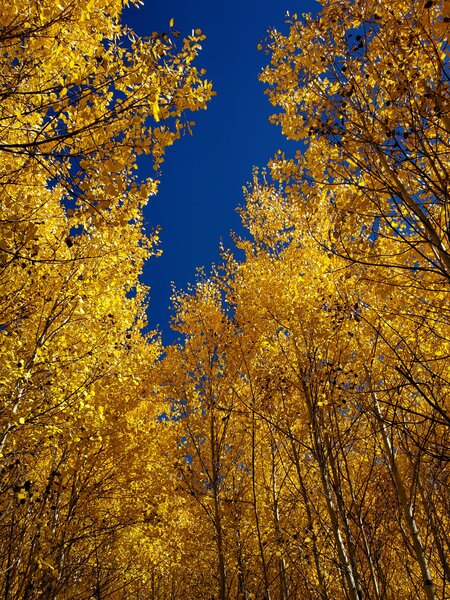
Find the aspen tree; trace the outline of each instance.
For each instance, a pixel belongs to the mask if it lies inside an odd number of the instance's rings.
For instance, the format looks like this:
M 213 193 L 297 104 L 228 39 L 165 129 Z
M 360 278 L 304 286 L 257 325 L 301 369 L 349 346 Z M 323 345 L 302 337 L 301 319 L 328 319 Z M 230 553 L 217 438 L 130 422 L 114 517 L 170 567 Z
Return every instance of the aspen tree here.
M 3 3 L 0 8 L 0 67 L 2 74 L 0 101 L 0 362 L 0 458 L 2 471 L 0 537 L 1 593 L 5 599 L 36 598 L 122 597 L 128 593 L 144 593 L 147 588 L 146 570 L 153 557 L 151 543 L 146 543 L 138 561 L 133 558 L 137 538 L 150 534 L 144 515 L 153 486 L 151 470 L 142 469 L 134 435 L 147 435 L 143 421 L 155 422 L 158 408 L 148 408 L 146 417 L 137 408 L 147 391 L 142 364 L 151 369 L 161 352 L 160 342 L 152 335 L 144 335 L 147 288 L 138 281 L 145 260 L 156 252 L 157 232 L 144 232 L 142 208 L 157 189 L 156 178 L 140 180 L 136 173 L 138 155 L 147 153 L 158 170 L 166 148 L 181 136 L 183 118 L 187 111 L 204 108 L 213 91 L 192 64 L 204 36 L 195 34 L 179 42 L 172 27 L 167 34 L 141 38 L 121 22 L 122 11 L 127 2 L 29 0 Z

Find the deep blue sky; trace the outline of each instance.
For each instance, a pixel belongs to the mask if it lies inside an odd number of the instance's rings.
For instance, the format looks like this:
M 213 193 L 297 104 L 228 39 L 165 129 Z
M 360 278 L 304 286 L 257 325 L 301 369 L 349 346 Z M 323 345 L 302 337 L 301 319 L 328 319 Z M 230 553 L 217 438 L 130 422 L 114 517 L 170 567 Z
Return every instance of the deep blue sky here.
M 189 35 L 192 29 L 200 28 L 207 37 L 197 61 L 198 68 L 205 68 L 217 94 L 210 103 L 207 110 L 195 113 L 189 118 L 196 122 L 192 136 L 185 136 L 169 148 L 163 165 L 159 194 L 151 200 L 146 212 L 148 223 L 161 226 L 162 257 L 149 260 L 142 279 L 151 286 L 149 324 L 162 330 L 165 345 L 176 338 L 169 328 L 171 281 L 180 289 L 195 280 L 196 268 L 203 266 L 208 271 L 212 263 L 218 260 L 218 249 L 221 238 L 226 247 L 233 247 L 229 231 L 242 232 L 236 207 L 243 204 L 242 186 L 252 179 L 252 166 L 263 167 L 279 148 L 294 153 L 297 146 L 283 138 L 278 128 L 268 123 L 271 107 L 257 76 L 270 58 L 255 46 L 265 37 L 269 26 L 287 32 L 285 21 L 286 11 L 293 13 L 316 12 L 318 5 L 312 0 L 259 0 L 229 0 L 225 3 L 202 0 L 144 0 L 146 4 L 138 9 L 132 8 L 125 10 L 125 21 L 141 35 L 148 35 L 153 31 L 166 31 L 171 17 L 182 36 Z M 143 177 L 154 174 L 142 172 Z

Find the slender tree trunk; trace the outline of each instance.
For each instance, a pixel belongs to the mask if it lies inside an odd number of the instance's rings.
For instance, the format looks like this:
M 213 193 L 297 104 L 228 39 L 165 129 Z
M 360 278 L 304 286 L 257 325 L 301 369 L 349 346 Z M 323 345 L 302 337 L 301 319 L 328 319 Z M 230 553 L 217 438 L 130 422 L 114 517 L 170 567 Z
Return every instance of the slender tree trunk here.
M 10 532 L 8 546 L 8 555 L 7 566 L 5 574 L 4 600 L 9 600 L 10 594 L 11 578 L 12 560 L 12 556 L 13 542 L 15 521 L 14 516 L 15 518 L 15 513 L 13 512 L 11 520 L 10 528 Z
M 418 481 L 418 487 L 424 509 L 427 514 L 427 518 L 431 528 L 443 569 L 446 580 L 450 582 L 450 566 L 448 562 L 445 550 L 440 538 L 439 532 L 438 532 L 435 520 L 435 515 L 438 514 L 434 504 L 431 499 L 426 497 L 419 476 Z
M 316 408 L 313 404 L 312 399 L 306 381 L 306 375 L 303 370 L 300 352 L 294 341 L 294 345 L 297 356 L 297 362 L 299 374 L 299 382 L 304 395 L 305 400 L 308 410 L 312 436 L 314 441 L 315 452 L 318 463 L 322 487 L 326 503 L 327 511 L 330 519 L 333 536 L 336 546 L 339 558 L 341 570 L 344 578 L 346 591 L 351 600 L 360 600 L 356 580 L 343 539 L 332 493 L 328 470 L 328 461 L 325 447 L 320 430 L 321 426 L 317 419 Z
M 376 393 L 374 390 L 371 375 L 366 365 L 365 370 L 368 383 L 373 402 L 373 407 L 378 423 L 383 443 L 385 455 L 387 459 L 387 464 L 395 486 L 411 540 L 415 556 L 420 568 L 422 574 L 424 590 L 427 600 L 436 600 L 436 593 L 425 552 L 414 517 L 411 502 L 408 500 L 404 484 L 398 468 L 391 442 L 389 438 L 386 426 L 380 410 Z
M 341 567 L 346 584 L 348 594 L 351 600 L 359 600 L 357 585 L 343 540 L 341 531 L 332 495 L 323 449 L 319 444 L 317 455 L 321 479 L 322 487 L 326 502 L 327 510 L 331 523 L 333 535 L 337 549 Z
M 303 502 L 306 512 L 309 532 L 310 531 L 313 544 L 313 553 L 315 566 L 320 588 L 320 597 L 324 600 L 329 600 L 329 597 L 327 593 L 325 581 L 320 562 L 320 557 L 317 542 L 317 535 L 314 526 L 310 505 L 310 501 L 301 470 L 300 461 L 298 451 L 292 436 L 291 435 L 290 439 L 293 456 Z
M 375 570 L 372 554 L 366 533 L 366 529 L 361 516 L 361 511 L 358 507 L 347 459 L 347 457 L 342 446 L 340 434 L 339 437 L 339 443 L 341 450 L 341 458 L 346 470 L 349 489 L 355 514 L 357 518 L 357 523 L 360 530 L 364 546 L 365 555 L 366 555 L 369 566 L 374 595 L 377 600 L 381 599 L 378 580 Z
M 270 595 L 268 573 L 265 558 L 258 512 L 256 481 L 256 460 L 255 453 L 256 439 L 255 432 L 255 414 L 252 410 L 252 437 L 251 458 L 252 480 L 252 485 L 253 505 L 256 529 L 259 550 L 260 554 L 264 585 L 264 600 L 270 600 Z
M 227 589 L 225 559 L 223 544 L 223 539 L 219 493 L 219 464 L 216 445 L 216 436 L 214 411 L 210 407 L 210 432 L 211 440 L 210 444 L 211 452 L 212 480 L 212 489 L 214 508 L 214 523 L 216 535 L 216 540 L 218 555 L 219 583 L 219 600 L 227 600 Z
M 242 555 L 241 534 L 238 526 L 236 529 L 236 555 L 237 565 L 238 573 L 237 571 L 238 589 L 238 600 L 247 600 L 247 590 L 245 572 L 245 568 L 243 559 Z
M 350 526 L 349 522 L 347 509 L 342 492 L 341 482 L 341 478 L 339 474 L 330 440 L 328 435 L 325 431 L 324 436 L 324 444 L 331 470 L 332 486 L 337 507 L 340 515 L 347 544 L 349 559 L 355 578 L 357 589 L 358 598 L 362 598 L 363 594 L 361 586 L 361 580 L 359 575 L 357 566 L 356 545 Z M 336 433 L 339 437 L 339 432 Z
M 272 477 L 271 476 L 272 484 L 272 493 L 273 513 L 275 529 L 278 545 L 281 550 L 283 547 L 283 538 L 281 532 L 279 513 L 279 501 L 277 485 L 277 473 L 275 457 L 276 450 L 276 446 L 273 434 L 271 431 L 272 437 L 271 449 Z M 280 586 L 280 599 L 284 600 L 289 598 L 289 591 L 288 587 L 284 557 L 281 555 L 278 559 Z

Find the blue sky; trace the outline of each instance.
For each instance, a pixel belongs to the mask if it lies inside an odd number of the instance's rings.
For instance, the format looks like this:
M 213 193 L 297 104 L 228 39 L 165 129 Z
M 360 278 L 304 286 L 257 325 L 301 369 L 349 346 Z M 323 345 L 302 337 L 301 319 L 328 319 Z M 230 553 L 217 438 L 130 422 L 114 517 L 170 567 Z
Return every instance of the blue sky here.
M 191 117 L 196 123 L 192 136 L 183 137 L 168 151 L 162 169 L 159 193 L 151 201 L 146 210 L 146 218 L 151 225 L 161 227 L 162 256 L 148 261 L 142 280 L 151 286 L 149 324 L 162 330 L 165 345 L 176 338 L 169 328 L 171 281 L 180 289 L 195 280 L 196 267 L 204 266 L 207 272 L 213 262 L 218 261 L 218 248 L 221 239 L 226 247 L 232 247 L 230 231 L 242 233 L 236 207 L 243 204 L 242 186 L 251 180 L 253 166 L 263 167 L 279 148 L 293 154 L 298 146 L 285 140 L 278 129 L 267 121 L 272 109 L 257 76 L 270 58 L 257 48 L 258 41 L 264 39 L 270 26 L 286 32 L 285 17 L 287 11 L 300 13 L 316 11 L 318 6 L 313 0 L 289 0 L 273 1 L 231 0 L 222 3 L 203 0 L 148 0 L 138 9 L 126 9 L 124 20 L 141 35 L 148 35 L 153 31 L 165 31 L 172 16 L 182 36 L 190 34 L 192 29 L 200 28 L 207 37 L 197 61 L 198 68 L 205 68 L 217 94 L 206 111 L 197 112 Z M 145 172 L 144 164 L 142 177 L 154 174 Z

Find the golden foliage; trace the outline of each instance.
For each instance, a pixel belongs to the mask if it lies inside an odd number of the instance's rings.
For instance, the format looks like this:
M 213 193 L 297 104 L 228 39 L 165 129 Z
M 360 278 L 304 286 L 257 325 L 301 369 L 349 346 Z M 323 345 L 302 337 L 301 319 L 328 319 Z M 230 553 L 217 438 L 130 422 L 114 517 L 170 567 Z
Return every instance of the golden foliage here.
M 42 598 L 134 597 L 151 589 L 151 572 L 164 573 L 168 559 L 161 562 L 159 538 L 155 523 L 148 517 L 149 507 L 171 484 L 171 474 L 158 457 L 160 446 L 155 443 L 160 408 L 148 402 L 152 369 L 162 350 L 155 334 L 144 335 L 147 289 L 138 281 L 144 261 L 156 251 L 157 233 L 145 233 L 141 210 L 158 186 L 155 179 L 140 181 L 136 175 L 138 154 L 148 154 L 158 169 L 167 146 L 179 138 L 185 111 L 203 109 L 212 93 L 210 83 L 203 81 L 192 63 L 200 47 L 201 33 L 185 39 L 178 51 L 170 35 L 141 38 L 120 22 L 124 1 L 101 2 L 85 0 L 57 1 L 4 2 L 0 9 L 0 66 L 2 77 L 0 104 L 0 333 L 1 451 L 0 536 L 1 594 L 6 598 Z M 175 512 L 183 507 L 175 500 Z
M 448 2 L 325 1 L 318 18 L 290 16 L 288 34 L 272 31 L 267 47 L 272 61 L 262 74 L 272 104 L 281 110 L 271 120 L 281 125 L 285 135 L 305 145 L 293 159 L 278 151 L 266 172 L 255 173 L 241 215 L 251 239 L 237 241 L 243 261 L 225 252 L 224 265 L 186 294 L 177 294 L 177 328 L 187 336 L 184 344 L 167 352 L 167 378 L 172 381 L 171 406 L 183 406 L 183 416 L 175 418 L 183 442 L 179 467 L 184 488 L 203 512 L 199 524 L 215 541 L 214 564 L 219 598 L 377 598 L 439 598 L 448 594 L 448 496 L 450 345 L 448 298 L 450 269 L 448 184 L 449 172 Z
M 140 39 L 120 24 L 121 2 L 102 4 L 79 0 L 74 3 L 28 3 L 28 14 L 13 3 L 3 9 L 2 68 L 6 83 L 0 106 L 1 246 L 1 305 L 2 479 L 0 533 L 7 542 L 0 552 L 4 598 L 126 598 L 351 599 L 445 598 L 448 594 L 448 498 L 450 346 L 448 296 L 450 275 L 448 178 L 449 160 L 448 1 L 325 0 L 318 18 L 290 16 L 286 35 L 273 30 L 266 46 L 272 61 L 262 74 L 271 102 L 281 110 L 271 118 L 287 136 L 304 144 L 293 159 L 279 152 L 246 190 L 241 216 L 250 236 L 236 242 L 243 259 L 224 251 L 223 264 L 185 293 L 175 293 L 175 327 L 185 338 L 162 353 L 157 338 L 144 336 L 146 291 L 138 279 L 144 260 L 155 250 L 156 235 L 143 235 L 141 209 L 157 182 L 139 183 L 135 175 L 137 154 L 147 152 L 159 166 L 166 146 L 179 137 L 181 111 L 202 108 L 213 92 L 191 64 L 204 37 L 197 30 L 177 53 L 169 35 Z

